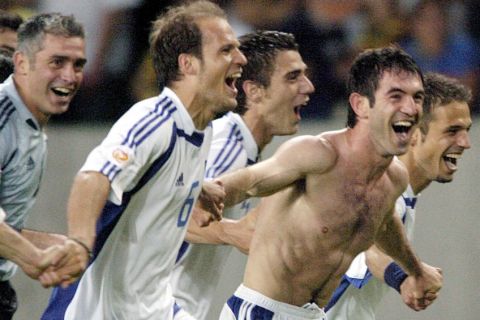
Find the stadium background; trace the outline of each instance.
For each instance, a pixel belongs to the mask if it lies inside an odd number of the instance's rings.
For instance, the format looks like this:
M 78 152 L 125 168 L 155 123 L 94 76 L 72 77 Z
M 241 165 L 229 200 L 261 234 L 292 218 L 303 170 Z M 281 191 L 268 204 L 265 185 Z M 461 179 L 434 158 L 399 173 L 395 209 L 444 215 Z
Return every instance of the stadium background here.
M 476 19 L 480 8 L 479 0 L 218 0 L 219 4 L 226 9 L 231 23 L 238 35 L 257 28 L 282 30 L 294 33 L 300 45 L 300 50 L 310 69 L 310 76 L 317 88 L 309 107 L 302 112 L 305 119 L 299 134 L 316 134 L 320 132 L 344 127 L 345 120 L 344 81 L 351 59 L 361 48 L 385 45 L 392 42 L 399 43 L 416 58 L 424 71 L 439 71 L 456 77 L 472 87 L 476 99 L 473 104 L 474 122 L 471 132 L 472 148 L 465 153 L 454 181 L 447 185 L 433 184 L 424 191 L 419 201 L 414 246 L 423 260 L 444 270 L 445 283 L 439 298 L 428 310 L 417 313 L 407 308 L 401 301 L 397 293 L 391 292 L 380 308 L 377 320 L 413 320 L 417 319 L 440 320 L 478 320 L 480 312 L 480 271 L 480 210 L 478 206 L 480 178 L 480 140 L 478 90 L 480 62 L 480 20 Z M 168 5 L 175 4 L 177 0 L 0 0 L 0 8 L 19 12 L 26 17 L 34 12 L 57 11 L 74 15 L 85 24 L 87 35 L 87 66 L 84 85 L 67 113 L 54 119 L 47 130 L 49 137 L 49 150 L 47 170 L 34 211 L 27 223 L 30 228 L 64 233 L 66 229 L 66 203 L 73 178 L 89 152 L 105 135 L 111 123 L 116 119 L 136 100 L 156 94 L 154 78 L 146 51 L 148 21 Z M 16 320 L 38 319 L 47 303 L 50 292 L 18 272 L 14 279 L 20 301 L 19 311 L 15 316 Z M 222 278 L 221 290 L 210 319 L 215 319 L 226 298 L 234 291 L 241 279 L 245 257 L 237 252 L 230 259 Z M 268 157 L 284 139 L 277 138 L 265 151 L 263 157 Z

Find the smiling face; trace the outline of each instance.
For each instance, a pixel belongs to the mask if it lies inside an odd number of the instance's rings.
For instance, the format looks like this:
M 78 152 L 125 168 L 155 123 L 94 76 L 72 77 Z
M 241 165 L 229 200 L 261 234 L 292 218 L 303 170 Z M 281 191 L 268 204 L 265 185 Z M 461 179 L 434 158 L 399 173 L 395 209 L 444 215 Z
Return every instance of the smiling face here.
M 199 91 L 216 114 L 228 111 L 233 110 L 237 104 L 236 98 L 237 92 L 235 85 L 235 80 L 241 76 L 242 66 L 246 64 L 246 59 L 239 49 L 239 43 L 231 27 L 224 18 L 206 18 L 199 21 L 198 25 L 202 33 L 202 59 L 199 74 Z
M 369 119 L 371 131 L 371 137 L 374 144 L 382 156 L 401 155 L 408 151 L 409 143 L 415 128 L 422 113 L 422 105 L 424 97 L 424 93 L 422 81 L 418 74 L 401 71 L 394 71 L 384 71 L 379 83 L 378 88 L 375 92 L 375 102 L 373 107 L 369 109 Z
M 468 132 L 472 123 L 469 108 L 466 102 L 460 102 L 454 101 L 446 105 L 434 107 L 432 114 L 432 120 L 429 122 L 427 135 L 421 136 L 412 148 L 415 160 L 415 165 L 419 167 L 429 181 L 446 182 L 452 181 L 453 175 L 458 170 L 458 162 L 462 155 L 463 151 L 470 148 L 470 142 Z
M 286 135 L 293 134 L 297 132 L 300 119 L 300 108 L 304 106 L 308 102 L 309 96 L 314 91 L 314 87 L 305 74 L 307 67 L 303 61 L 298 51 L 292 50 L 281 51 L 276 55 L 273 72 L 270 81 L 270 85 L 266 88 L 262 88 L 262 93 L 261 98 L 258 104 L 251 105 L 252 108 L 256 108 L 258 114 L 260 114 L 268 130 L 271 135 Z
M 85 40 L 80 37 L 70 37 L 58 36 L 46 34 L 44 38 L 42 47 L 31 60 L 25 52 L 17 52 L 14 59 L 15 63 L 15 78 L 20 95 L 26 105 L 42 126 L 48 119 L 51 115 L 64 113 L 67 109 L 73 97 L 77 91 L 83 79 L 83 68 L 86 61 L 85 56 Z

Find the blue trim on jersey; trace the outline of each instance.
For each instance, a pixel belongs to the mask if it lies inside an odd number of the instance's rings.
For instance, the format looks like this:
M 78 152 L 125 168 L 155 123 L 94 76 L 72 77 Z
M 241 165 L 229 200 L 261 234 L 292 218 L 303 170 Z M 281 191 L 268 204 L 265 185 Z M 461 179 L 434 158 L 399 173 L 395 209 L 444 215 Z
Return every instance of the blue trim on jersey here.
M 184 137 L 186 141 L 192 144 L 197 147 L 199 147 L 202 145 L 204 137 L 204 134 L 199 132 L 193 132 L 192 135 L 190 135 L 186 134 L 183 130 L 179 129 L 177 129 L 177 135 L 180 137 Z
M 9 97 L 5 97 L 0 103 L 0 131 L 4 128 L 8 121 L 10 117 L 16 110 L 16 109 L 13 104 L 8 98 Z
M 237 125 L 235 124 L 233 125 L 226 143 L 224 145 L 214 161 L 211 167 L 207 170 L 206 177 L 209 178 L 213 178 L 226 171 L 233 163 L 236 158 L 243 148 L 243 145 L 239 142 L 243 141 L 243 139 Z M 236 152 L 234 156 L 227 165 L 224 164 L 228 161 L 234 150 L 238 147 L 239 148 Z
M 234 314 L 236 319 L 239 320 L 253 319 L 256 320 L 272 320 L 275 312 L 262 307 L 246 301 L 236 296 L 233 296 L 228 299 L 227 304 Z
M 236 159 L 242 150 L 243 150 L 243 147 L 240 143 L 240 149 L 239 147 L 237 151 L 235 154 L 231 159 L 229 163 L 225 164 L 223 167 L 223 169 L 219 170 L 216 174 L 216 176 L 218 176 L 225 172 L 231 167 L 233 163 Z
M 363 286 L 367 284 L 372 276 L 372 274 L 368 268 L 363 278 L 362 279 L 354 278 L 349 277 L 345 275 L 344 276 L 353 286 L 359 289 L 363 287 Z
M 336 289 L 335 290 L 330 300 L 327 305 L 324 309 L 325 312 L 329 312 L 327 311 L 334 306 L 345 292 L 349 286 L 350 282 L 344 274 L 340 283 Z
M 170 157 L 173 151 L 176 141 L 176 126 L 174 125 L 172 129 L 172 137 L 168 149 L 156 160 L 153 163 L 139 181 L 137 185 L 130 191 L 125 193 L 122 198 L 122 205 L 116 205 L 109 201 L 106 204 L 97 222 L 96 228 L 97 236 L 95 242 L 93 253 L 93 257 L 89 264 L 92 264 L 100 252 L 108 238 L 126 209 L 131 199 L 162 167 Z M 67 308 L 74 296 L 78 286 L 78 281 L 65 289 L 58 287 L 54 288 L 48 305 L 41 318 L 43 320 L 63 320 Z
M 15 149 L 13 153 L 11 155 L 9 159 L 8 159 L 3 167 L 1 167 L 2 171 L 6 169 L 9 164 L 14 158 L 18 151 L 18 147 L 17 149 Z
M 142 118 L 131 127 L 121 145 L 126 145 L 131 148 L 138 146 L 164 123 L 170 118 L 172 113 L 176 111 L 176 107 L 172 104 L 174 103 L 166 97 L 156 104 L 155 109 Z M 109 161 L 106 163 L 99 172 L 108 177 L 109 181 L 113 181 L 116 176 L 121 172 L 121 168 Z M 149 126 L 150 128 L 147 132 L 141 135 Z M 161 113 L 158 112 L 161 105 Z
M 411 198 L 407 197 L 404 197 L 402 194 L 402 198 L 403 198 L 406 205 L 407 206 L 411 208 L 411 209 L 415 209 L 416 204 L 417 200 L 417 198 L 415 197 Z
M 165 97 L 157 103 L 154 110 L 149 112 L 132 126 L 129 130 L 125 139 L 122 143 L 122 145 L 133 145 L 133 142 L 137 134 L 142 132 L 145 128 L 151 121 L 150 117 L 155 119 L 159 115 L 158 110 L 162 105 L 162 109 L 160 115 L 160 117 L 171 104 L 172 106 L 172 101 L 167 97 Z
M 181 307 L 175 302 L 174 301 L 173 310 L 173 316 L 175 316 L 181 309 Z
M 142 136 L 136 141 L 135 142 L 135 137 L 133 142 L 135 146 L 138 146 L 154 132 L 164 123 L 169 119 L 170 119 L 172 113 L 176 111 L 176 108 L 177 107 L 173 106 L 169 109 L 165 108 L 160 115 L 156 117 L 144 126 L 138 133 L 140 133 L 149 125 L 154 123 L 153 127 L 149 130 Z M 165 118 L 160 118 L 165 110 L 166 110 L 167 114 L 163 117 Z M 156 125 L 155 123 L 154 125 L 155 121 L 157 122 Z
M 187 241 L 183 241 L 176 258 L 175 263 L 178 263 L 180 260 L 185 254 L 190 246 L 190 245 Z
M 412 210 L 416 208 L 415 207 L 417 199 L 416 197 L 411 198 L 407 197 L 404 197 L 402 194 L 402 197 L 405 203 L 406 207 L 410 207 Z M 407 214 L 407 210 L 405 210 L 403 214 L 402 219 L 403 224 L 405 224 Z

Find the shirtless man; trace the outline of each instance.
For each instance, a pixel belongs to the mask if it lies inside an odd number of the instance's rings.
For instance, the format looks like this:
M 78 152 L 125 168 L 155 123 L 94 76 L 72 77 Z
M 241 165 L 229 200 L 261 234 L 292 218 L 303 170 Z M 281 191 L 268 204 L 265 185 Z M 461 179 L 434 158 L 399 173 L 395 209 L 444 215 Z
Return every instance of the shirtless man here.
M 397 201 L 396 208 L 396 213 L 402 220 L 407 236 L 410 241 L 413 237 L 415 220 L 418 215 L 415 211 L 420 194 L 434 181 L 445 183 L 452 181 L 464 151 L 470 148 L 470 140 L 468 133 L 472 123 L 469 105 L 472 98 L 470 90 L 455 79 L 435 73 L 430 73 L 425 76 L 424 86 L 425 92 L 424 113 L 418 128 L 411 139 L 411 145 L 408 152 L 399 158 L 405 165 L 409 173 L 410 180 L 408 187 Z M 389 257 L 373 246 L 369 250 L 358 255 L 352 263 L 325 309 L 330 320 L 375 320 L 376 309 L 388 291 L 388 286 L 397 290 L 402 297 L 409 294 L 410 286 L 409 278 L 397 264 Z M 425 306 L 420 306 L 416 311 L 423 310 Z
M 393 215 L 395 202 L 407 186 L 408 176 L 406 169 L 394 156 L 407 152 L 411 137 L 421 115 L 424 95 L 422 74 L 415 62 L 406 53 L 394 47 L 363 51 L 356 59 L 350 71 L 349 84 L 349 104 L 347 128 L 314 136 L 303 136 L 292 139 L 279 148 L 273 157 L 256 165 L 220 177 L 227 195 L 225 206 L 238 202 L 249 196 L 269 196 L 255 209 L 260 213 L 251 245 L 243 283 L 225 305 L 219 319 L 256 319 L 261 313 L 267 319 L 326 319 L 322 308 L 326 304 L 354 257 L 374 243 L 397 261 L 412 278 L 416 288 L 409 298 L 416 304 L 423 304 L 441 288 L 442 276 L 437 269 L 421 263 L 413 253 L 402 230 L 401 221 Z

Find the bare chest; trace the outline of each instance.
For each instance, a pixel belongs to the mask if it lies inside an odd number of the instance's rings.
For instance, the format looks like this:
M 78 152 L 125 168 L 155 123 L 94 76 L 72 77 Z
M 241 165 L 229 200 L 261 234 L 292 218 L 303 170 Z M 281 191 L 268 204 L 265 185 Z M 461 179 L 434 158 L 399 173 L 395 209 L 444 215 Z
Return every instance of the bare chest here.
M 365 184 L 353 182 L 342 184 L 337 191 L 337 195 L 340 200 L 339 205 L 334 211 L 337 217 L 337 231 L 344 236 L 344 239 L 349 242 L 350 249 L 354 251 L 366 249 L 371 245 L 378 230 L 391 206 L 391 188 L 384 181 L 380 181 L 374 184 Z

